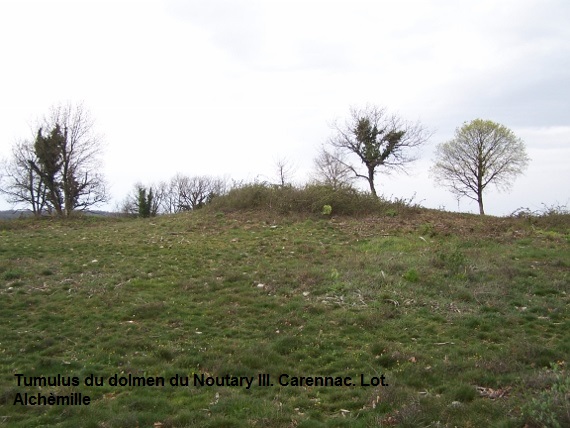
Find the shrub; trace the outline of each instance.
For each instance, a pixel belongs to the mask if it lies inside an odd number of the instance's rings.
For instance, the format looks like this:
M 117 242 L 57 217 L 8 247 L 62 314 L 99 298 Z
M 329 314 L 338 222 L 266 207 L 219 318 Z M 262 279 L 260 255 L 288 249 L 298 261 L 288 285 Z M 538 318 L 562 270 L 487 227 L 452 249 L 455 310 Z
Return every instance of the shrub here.
M 527 420 L 532 426 L 560 428 L 570 426 L 570 375 L 557 364 L 552 364 L 550 372 L 553 377 L 553 383 L 550 389 L 542 392 L 538 397 L 533 399 L 523 407 L 523 414 Z
M 396 215 L 411 207 L 405 204 L 401 199 L 394 202 L 378 199 L 369 194 L 350 187 L 334 188 L 330 186 L 317 184 L 310 184 L 302 187 L 286 186 L 277 186 L 264 183 L 252 183 L 233 188 L 225 195 L 220 196 L 214 199 L 209 206 L 215 211 L 261 210 L 284 214 L 295 213 L 302 213 L 320 215 L 324 213 L 324 207 L 329 207 L 337 215 L 352 215 L 389 214 Z
M 461 270 L 466 269 L 467 263 L 467 258 L 460 250 L 456 249 L 451 249 L 447 251 L 437 251 L 434 256 L 432 263 L 435 267 L 442 268 L 446 268 L 450 275 L 455 275 L 460 274 Z
M 549 206 L 543 203 L 543 209 L 533 211 L 528 208 L 519 208 L 511 213 L 508 217 L 519 219 L 523 219 L 535 227 L 556 231 L 566 234 L 570 225 L 570 209 L 565 205 L 560 205 L 558 204 Z
M 403 276 L 403 278 L 410 282 L 418 282 L 419 278 L 419 275 L 415 269 L 409 269 Z

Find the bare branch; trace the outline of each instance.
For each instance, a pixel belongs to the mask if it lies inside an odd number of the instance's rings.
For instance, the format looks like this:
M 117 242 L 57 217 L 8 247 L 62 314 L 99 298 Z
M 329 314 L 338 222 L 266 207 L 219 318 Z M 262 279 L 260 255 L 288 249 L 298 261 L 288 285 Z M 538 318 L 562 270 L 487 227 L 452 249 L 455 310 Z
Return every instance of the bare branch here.
M 315 170 L 315 180 L 336 189 L 344 187 L 349 187 L 354 178 L 350 175 L 353 171 L 348 163 L 347 165 L 346 156 L 338 149 L 330 153 L 323 145 L 318 155 L 314 160 Z
M 278 181 L 277 185 L 283 187 L 292 184 L 292 178 L 296 168 L 287 158 L 279 158 L 275 163 L 276 172 Z
M 47 209 L 46 190 L 45 184 L 41 176 L 32 167 L 33 162 L 37 162 L 37 157 L 34 152 L 33 144 L 27 141 L 16 143 L 12 149 L 12 159 L 2 161 L 0 180 L 0 192 L 6 196 L 8 202 L 18 206 L 18 205 L 30 207 L 34 215 L 39 215 Z

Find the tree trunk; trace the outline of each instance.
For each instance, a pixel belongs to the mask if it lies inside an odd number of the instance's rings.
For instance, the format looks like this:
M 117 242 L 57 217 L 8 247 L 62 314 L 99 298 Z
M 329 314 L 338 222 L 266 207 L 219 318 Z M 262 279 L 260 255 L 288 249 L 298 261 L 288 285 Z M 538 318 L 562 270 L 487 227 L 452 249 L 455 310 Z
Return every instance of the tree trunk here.
M 479 207 L 479 211 L 480 215 L 485 215 L 483 204 L 483 189 L 484 187 L 482 183 L 483 179 L 484 172 L 483 165 L 483 160 L 482 162 L 483 155 L 481 151 L 481 146 L 479 149 L 478 165 L 477 176 L 477 199 Z
M 368 181 L 370 186 L 371 194 L 372 194 L 374 198 L 378 198 L 374 183 L 374 169 L 369 167 L 368 170 Z
M 480 215 L 485 215 L 483 204 L 482 190 L 478 194 L 478 201 L 479 211 Z

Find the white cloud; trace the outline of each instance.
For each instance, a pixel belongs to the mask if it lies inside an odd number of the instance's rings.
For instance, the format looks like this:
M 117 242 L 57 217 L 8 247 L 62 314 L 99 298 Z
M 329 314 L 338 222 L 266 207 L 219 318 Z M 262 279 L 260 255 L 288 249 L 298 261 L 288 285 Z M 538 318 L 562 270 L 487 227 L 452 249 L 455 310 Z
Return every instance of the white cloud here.
M 500 1 L 459 2 L 448 0 L 417 1 L 315 0 L 291 1 L 234 0 L 60 1 L 7 0 L 0 3 L 0 40 L 4 40 L 0 108 L 4 124 L 0 129 L 0 155 L 7 155 L 14 140 L 29 136 L 28 124 L 56 102 L 83 100 L 90 109 L 107 141 L 106 169 L 116 199 L 121 199 L 134 182 L 167 179 L 178 171 L 190 174 L 230 175 L 240 180 L 272 175 L 274 159 L 285 156 L 297 164 L 299 181 L 311 167 L 315 150 L 331 135 L 327 123 L 348 113 L 348 106 L 371 102 L 386 106 L 412 121 L 418 119 L 437 132 L 411 177 L 395 176 L 380 180 L 387 185 L 384 194 L 409 197 L 415 190 L 426 205 L 456 208 L 456 204 L 444 190 L 434 189 L 427 174 L 434 144 L 450 138 L 461 123 L 479 117 L 504 123 L 527 141 L 533 162 L 522 183 L 545 199 L 537 203 L 564 199 L 564 194 L 545 171 L 567 178 L 563 164 L 570 159 L 570 143 L 567 137 L 569 103 L 570 7 L 565 1 Z M 512 193 L 488 201 L 488 212 L 504 213 L 529 195 L 521 194 L 516 183 Z M 556 163 L 543 154 L 543 147 L 557 147 Z

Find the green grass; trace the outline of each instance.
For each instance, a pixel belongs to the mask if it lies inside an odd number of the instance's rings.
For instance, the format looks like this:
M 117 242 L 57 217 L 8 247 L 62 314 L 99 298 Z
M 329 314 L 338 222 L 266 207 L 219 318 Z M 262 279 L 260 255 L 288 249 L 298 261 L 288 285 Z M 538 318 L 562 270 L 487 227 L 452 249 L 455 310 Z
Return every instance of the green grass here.
M 336 216 L 333 203 L 332 218 L 319 214 L 325 202 L 318 201 L 314 214 L 284 214 L 274 210 L 221 212 L 219 208 L 150 219 L 123 219 L 19 220 L 0 224 L 0 426 L 121 427 L 151 427 L 159 421 L 163 427 L 271 427 L 477 426 L 532 427 L 553 420 L 565 427 L 569 417 L 560 385 L 567 385 L 570 348 L 569 217 L 557 217 L 555 222 L 473 216 L 418 210 L 357 218 Z M 79 392 L 92 398 L 90 406 L 26 406 L 13 404 L 18 393 L 64 395 Z M 170 386 L 167 380 L 176 375 L 193 379 L 193 375 L 255 377 L 254 387 L 223 386 L 197 387 Z M 351 377 L 355 386 L 279 386 L 278 375 Z M 30 376 L 78 376 L 80 386 L 17 386 L 15 374 Z M 109 377 L 114 376 L 165 377 L 167 386 L 128 387 L 109 385 Z M 384 375 L 388 386 L 359 386 L 361 373 L 366 380 Z M 104 386 L 85 386 L 83 380 L 92 374 L 104 380 Z M 273 387 L 257 386 L 259 373 L 270 373 Z M 488 394 L 502 392 L 496 399 Z

